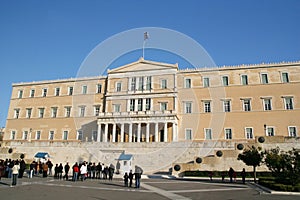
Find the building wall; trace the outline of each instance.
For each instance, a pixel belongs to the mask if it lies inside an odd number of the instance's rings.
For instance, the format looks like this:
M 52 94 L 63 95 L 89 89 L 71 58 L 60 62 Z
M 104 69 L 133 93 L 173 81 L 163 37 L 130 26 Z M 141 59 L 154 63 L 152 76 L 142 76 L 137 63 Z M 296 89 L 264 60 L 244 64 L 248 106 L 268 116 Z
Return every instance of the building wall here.
M 226 67 L 207 69 L 177 70 L 179 66 L 142 60 L 110 71 L 106 77 L 85 78 L 35 82 L 13 84 L 12 93 L 4 138 L 7 141 L 11 140 L 11 132 L 16 131 L 15 140 L 24 140 L 24 130 L 31 134 L 30 140 L 36 139 L 36 132 L 41 131 L 41 140 L 48 140 L 50 130 L 55 132 L 55 140 L 64 140 L 63 132 L 68 131 L 68 140 L 78 140 L 78 131 L 83 131 L 83 136 L 79 140 L 95 140 L 92 135 L 97 129 L 97 121 L 101 121 L 95 112 L 98 106 L 99 113 L 114 113 L 113 104 L 120 104 L 121 112 L 129 112 L 129 99 L 151 98 L 151 111 L 160 111 L 162 102 L 167 102 L 167 110 L 172 111 L 178 119 L 178 141 L 192 140 L 199 141 L 207 140 L 205 133 L 206 128 L 212 130 L 211 140 L 241 140 L 246 139 L 245 128 L 252 128 L 252 141 L 255 136 L 263 136 L 267 135 L 268 128 L 274 128 L 274 136 L 289 136 L 289 126 L 295 127 L 298 134 L 300 126 L 299 92 L 300 86 L 300 63 L 260 64 L 262 65 Z M 130 91 L 130 78 L 135 77 L 145 77 L 151 76 L 151 90 L 135 91 Z M 289 110 L 285 108 L 285 97 L 292 97 L 293 109 Z M 272 110 L 264 110 L 263 99 L 271 99 Z M 243 104 L 244 99 L 250 99 L 251 111 L 244 111 Z M 172 141 L 172 124 L 167 124 L 168 142 Z M 224 101 L 230 101 L 230 112 L 224 112 Z M 225 129 L 231 129 L 232 139 L 225 139 Z M 282 73 L 288 73 L 289 82 L 283 84 Z M 268 84 L 262 84 L 262 74 L 268 74 Z M 211 112 L 205 112 L 204 102 L 210 102 Z M 242 85 L 242 75 L 247 75 L 248 85 Z M 39 118 L 39 108 L 44 108 L 44 118 Z M 167 88 L 161 89 L 162 80 L 167 80 Z M 66 107 L 71 107 L 70 117 L 66 117 Z M 229 84 L 223 87 L 223 79 L 226 75 Z M 32 108 L 30 119 L 28 118 L 26 109 Z M 57 116 L 53 117 L 52 108 L 57 108 Z M 97 93 L 97 85 L 102 84 L 101 93 Z M 205 88 L 204 81 L 209 77 L 209 86 Z M 116 90 L 117 83 L 121 83 L 121 91 Z M 69 95 L 69 87 L 73 87 L 73 94 Z M 47 96 L 43 97 L 43 90 L 47 88 Z M 34 97 L 30 97 L 32 88 L 35 92 Z M 20 110 L 18 118 L 16 119 L 16 109 Z M 192 105 L 187 114 L 187 104 Z M 192 138 L 186 137 L 190 130 Z M 56 87 L 60 90 L 56 97 Z M 84 107 L 84 116 L 80 114 Z M 18 97 L 23 90 L 22 98 Z

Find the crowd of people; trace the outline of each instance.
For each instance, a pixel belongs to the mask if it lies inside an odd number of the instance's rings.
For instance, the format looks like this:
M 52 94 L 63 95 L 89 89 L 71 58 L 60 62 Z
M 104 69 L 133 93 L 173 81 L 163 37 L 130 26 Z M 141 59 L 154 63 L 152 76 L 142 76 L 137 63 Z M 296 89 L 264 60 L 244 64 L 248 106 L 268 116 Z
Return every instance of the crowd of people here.
M 71 166 L 67 161 L 64 165 L 61 163 L 54 165 L 50 159 L 46 162 L 32 161 L 26 168 L 26 162 L 22 159 L 13 160 L 12 159 L 8 159 L 4 160 L 0 160 L 0 181 L 1 177 L 12 178 L 12 185 L 17 185 L 17 178 L 22 178 L 25 171 L 30 179 L 34 176 L 41 176 L 45 178 L 53 175 L 54 179 L 70 181 L 76 182 L 77 181 L 84 181 L 87 179 L 101 179 L 108 180 L 112 181 L 115 170 L 115 168 L 112 164 L 108 166 L 101 162 L 95 163 L 83 161 L 84 162 L 76 162 Z M 124 176 L 124 183 L 126 187 L 132 187 L 133 178 L 135 177 L 135 187 L 138 188 L 140 187 L 140 183 L 141 175 L 143 172 L 141 168 L 136 166 L 135 171 L 126 172 Z

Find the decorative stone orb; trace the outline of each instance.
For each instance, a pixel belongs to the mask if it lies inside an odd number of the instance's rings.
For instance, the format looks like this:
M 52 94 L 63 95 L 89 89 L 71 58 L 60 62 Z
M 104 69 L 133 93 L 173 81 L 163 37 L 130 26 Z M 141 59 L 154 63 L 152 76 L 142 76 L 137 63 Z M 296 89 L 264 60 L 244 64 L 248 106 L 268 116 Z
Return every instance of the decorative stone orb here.
M 238 144 L 237 147 L 238 150 L 243 150 L 244 149 L 244 145 L 242 144 Z
M 198 157 L 196 159 L 196 163 L 198 163 L 198 164 L 202 163 L 202 158 Z
M 174 168 L 175 171 L 179 171 L 181 169 L 180 165 L 175 165 Z
M 223 153 L 221 150 L 218 150 L 216 153 L 216 154 L 218 157 L 222 157 Z
M 260 143 L 264 143 L 265 142 L 265 138 L 261 136 L 261 137 L 258 138 L 258 140 Z

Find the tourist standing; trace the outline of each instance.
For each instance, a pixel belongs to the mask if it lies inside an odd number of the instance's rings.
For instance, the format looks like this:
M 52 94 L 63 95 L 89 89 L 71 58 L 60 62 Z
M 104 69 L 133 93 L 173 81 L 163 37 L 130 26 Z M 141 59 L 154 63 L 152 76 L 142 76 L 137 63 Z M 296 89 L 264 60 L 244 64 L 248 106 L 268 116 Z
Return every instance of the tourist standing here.
M 231 166 L 228 172 L 228 174 L 230 178 L 230 182 L 232 183 L 233 181 L 233 177 L 235 172 L 234 171 L 232 167 Z
M 48 174 L 48 165 L 45 163 L 43 163 L 42 168 L 43 172 L 41 173 L 43 173 L 43 177 L 46 178 Z
M 135 167 L 135 182 L 136 188 L 140 188 L 140 184 L 141 176 L 143 172 L 143 171 L 140 167 L 136 166 Z
M 68 163 L 68 161 L 64 167 L 65 175 L 64 176 L 66 180 L 67 182 L 68 180 L 68 175 L 70 167 Z
M 128 176 L 130 177 L 128 177 L 129 179 L 129 187 L 132 187 L 133 179 L 133 174 L 131 169 Z
M 241 173 L 242 179 L 243 184 L 245 184 L 245 180 L 246 174 L 245 168 L 244 167 Z
M 124 179 L 124 186 L 127 187 L 128 187 L 128 183 L 129 177 L 127 173 L 126 171 L 123 177 Z
M 15 161 L 13 166 L 12 169 L 12 186 L 15 186 L 17 183 L 17 179 L 20 168 L 19 163 L 18 161 Z
M 84 161 L 81 167 L 80 167 L 81 181 L 84 181 L 86 179 L 87 171 L 87 167 L 85 162 Z
M 77 161 L 73 166 L 72 169 L 73 167 L 73 180 L 74 182 L 77 181 L 78 177 L 79 169 Z

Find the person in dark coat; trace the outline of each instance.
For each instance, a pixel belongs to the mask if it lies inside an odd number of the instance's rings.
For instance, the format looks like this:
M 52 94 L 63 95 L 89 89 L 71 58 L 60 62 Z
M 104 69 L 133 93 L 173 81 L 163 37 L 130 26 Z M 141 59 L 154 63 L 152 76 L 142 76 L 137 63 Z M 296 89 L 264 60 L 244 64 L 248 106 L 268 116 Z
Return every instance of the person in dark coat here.
M 18 177 L 18 178 L 22 178 L 25 170 L 26 168 L 26 164 L 24 160 L 22 159 L 19 164 L 20 166 Z
M 245 180 L 246 174 L 245 168 L 244 167 L 241 173 L 242 179 L 243 184 L 245 184 Z
M 230 178 L 230 181 L 232 184 L 233 180 L 233 176 L 235 172 L 231 166 L 228 172 L 228 174 Z
M 68 180 L 68 175 L 70 168 L 69 163 L 68 165 L 68 161 L 64 167 L 65 175 L 64 176 L 66 180 L 67 182 Z
M 133 174 L 131 169 L 128 176 L 130 177 L 128 177 L 129 179 L 129 187 L 132 187 L 133 179 Z
M 126 171 L 123 177 L 124 179 L 124 186 L 127 187 L 128 187 L 128 183 L 129 177 L 127 173 Z

